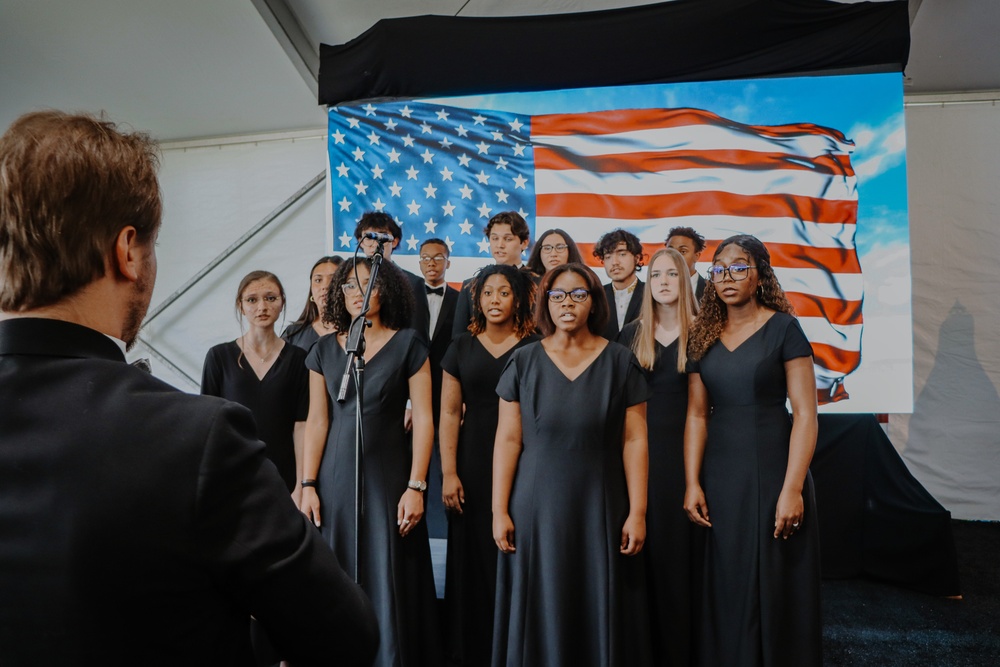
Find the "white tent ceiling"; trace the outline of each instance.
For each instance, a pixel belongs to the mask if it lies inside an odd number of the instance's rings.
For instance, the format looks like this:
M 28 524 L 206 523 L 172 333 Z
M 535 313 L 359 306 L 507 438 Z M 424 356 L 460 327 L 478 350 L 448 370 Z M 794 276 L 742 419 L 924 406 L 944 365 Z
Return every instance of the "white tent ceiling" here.
M 475 16 L 524 15 L 585 11 L 651 3 L 655 0 L 287 0 L 87 0 L 0 0 L 0 129 L 28 110 L 49 107 L 71 110 L 106 110 L 114 120 L 123 120 L 165 141 L 324 127 L 324 114 L 315 97 L 318 43 L 341 44 L 357 36 L 381 18 L 429 14 Z M 1000 4 L 994 0 L 911 0 L 912 44 L 906 93 L 1000 91 Z

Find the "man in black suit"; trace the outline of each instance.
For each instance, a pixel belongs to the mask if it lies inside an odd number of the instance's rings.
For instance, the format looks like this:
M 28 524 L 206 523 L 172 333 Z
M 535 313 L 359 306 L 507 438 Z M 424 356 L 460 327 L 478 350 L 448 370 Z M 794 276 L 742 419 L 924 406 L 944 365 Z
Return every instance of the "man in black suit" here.
M 113 124 L 92 117 L 40 111 L 20 118 L 0 140 L 0 665 L 251 665 L 250 620 L 253 615 L 283 657 L 295 665 L 370 664 L 378 645 L 378 630 L 369 600 L 341 569 L 315 529 L 295 507 L 276 469 L 267 459 L 249 410 L 221 399 L 184 394 L 125 362 L 125 350 L 134 343 L 151 298 L 156 272 L 155 243 L 161 219 L 161 199 L 156 176 L 157 148 L 146 135 L 121 133 Z
M 459 292 L 447 284 L 445 278 L 447 270 L 450 266 L 450 249 L 445 241 L 437 238 L 424 240 L 420 247 L 420 269 L 424 278 L 423 288 L 417 299 L 414 318 L 414 326 L 426 335 L 430 341 L 429 352 L 432 386 L 433 421 L 435 429 L 435 444 L 429 469 L 426 518 L 430 537 L 443 539 L 447 537 L 447 520 L 441 498 L 441 470 L 440 457 L 436 435 L 439 420 L 442 377 L 441 362 L 451 342 L 453 322 Z
M 398 246 L 402 237 L 402 229 L 391 216 L 383 212 L 376 212 L 372 211 L 362 215 L 355 228 L 354 235 L 362 250 L 366 256 L 371 257 L 377 249 L 378 243 L 374 240 L 365 236 L 368 231 L 389 236 L 392 240 L 382 243 L 384 261 L 392 262 L 392 253 Z M 411 287 L 414 297 L 415 304 L 419 304 L 423 289 L 424 279 L 402 268 L 397 265 Z M 411 322 L 411 327 L 420 331 L 420 327 Z M 429 344 L 430 340 L 425 338 L 425 342 Z
M 706 279 L 696 271 L 696 265 L 705 247 L 705 238 L 691 227 L 675 227 L 669 230 L 665 245 L 678 251 L 684 258 L 689 268 L 692 287 L 695 292 L 695 297 L 699 304 L 704 293 L 706 283 Z
M 620 228 L 603 235 L 596 244 L 593 252 L 594 256 L 602 261 L 606 272 L 612 283 L 603 286 L 611 314 L 603 336 L 614 342 L 622 328 L 628 323 L 638 318 L 641 308 L 641 300 L 645 284 L 637 278 L 636 270 L 641 267 L 644 256 L 641 241 L 633 234 Z

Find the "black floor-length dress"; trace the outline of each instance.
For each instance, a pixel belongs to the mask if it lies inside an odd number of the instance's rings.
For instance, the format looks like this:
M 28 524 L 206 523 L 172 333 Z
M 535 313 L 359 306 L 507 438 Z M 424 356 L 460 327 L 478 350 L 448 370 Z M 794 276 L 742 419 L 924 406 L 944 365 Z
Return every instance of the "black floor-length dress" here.
M 474 666 L 490 666 L 491 658 L 498 549 L 492 537 L 491 493 L 493 452 L 498 416 L 497 382 L 513 351 L 538 340 L 535 334 L 519 341 L 510 350 L 495 358 L 475 336 L 465 333 L 453 341 L 442 362 L 442 369 L 460 382 L 465 410 L 459 437 L 457 455 L 457 472 L 463 486 L 465 501 L 462 514 L 449 511 L 445 601 L 448 644 L 448 658 L 453 665 Z
M 361 585 L 372 601 L 379 622 L 380 648 L 374 664 L 378 667 L 441 667 L 439 627 L 436 615 L 436 600 L 426 522 L 421 520 L 405 538 L 398 535 L 397 504 L 407 488 L 412 458 L 410 446 L 403 425 L 410 377 L 417 373 L 427 358 L 427 348 L 414 330 L 404 329 L 396 332 L 374 356 L 367 357 L 364 375 L 364 512 L 360 547 Z M 342 566 L 350 574 L 355 573 L 355 408 L 357 393 L 352 379 L 345 403 L 336 402 L 347 357 L 335 334 L 319 338 L 306 360 L 308 368 L 325 376 L 331 415 L 329 432 L 318 476 L 322 534 L 334 550 Z
M 677 371 L 678 340 L 665 347 L 656 341 L 657 354 L 654 370 L 645 372 L 651 395 L 647 404 L 647 417 L 649 448 L 649 474 L 647 520 L 647 539 L 644 547 L 654 665 L 661 667 L 689 667 L 692 663 L 692 550 L 693 526 L 683 508 L 685 481 L 683 453 L 683 440 L 688 399 L 688 375 Z M 637 329 L 637 323 L 630 323 L 619 336 L 619 342 L 630 346 Z
M 308 374 L 305 364 L 306 352 L 293 345 L 285 344 L 263 378 L 258 377 L 235 340 L 212 347 L 208 352 L 204 363 L 201 394 L 221 397 L 241 404 L 252 411 L 258 430 L 258 436 L 265 443 L 267 456 L 276 466 L 290 493 L 294 488 L 296 477 L 293 432 L 295 421 L 306 421 L 308 410 Z
M 539 342 L 514 352 L 496 389 L 501 398 L 520 403 L 523 444 L 509 501 L 516 553 L 499 555 L 493 657 L 493 667 L 599 667 L 651 665 L 643 558 L 620 554 L 621 531 L 630 510 L 622 453 L 626 408 L 645 402 L 649 395 L 642 371 L 629 349 L 611 342 L 576 380 L 567 380 Z
M 787 540 L 773 538 L 776 505 L 784 480 L 788 459 L 791 422 L 786 406 L 787 388 L 784 361 L 812 355 L 811 347 L 795 317 L 776 312 L 762 327 L 731 352 L 719 340 L 699 362 L 691 362 L 688 371 L 699 374 L 708 392 L 712 409 L 702 468 L 702 483 L 712 527 L 706 533 L 698 638 L 699 664 L 705 667 L 818 667 L 822 663 L 820 591 L 821 579 L 818 523 L 811 475 L 807 475 L 803 490 L 805 509 L 801 527 Z

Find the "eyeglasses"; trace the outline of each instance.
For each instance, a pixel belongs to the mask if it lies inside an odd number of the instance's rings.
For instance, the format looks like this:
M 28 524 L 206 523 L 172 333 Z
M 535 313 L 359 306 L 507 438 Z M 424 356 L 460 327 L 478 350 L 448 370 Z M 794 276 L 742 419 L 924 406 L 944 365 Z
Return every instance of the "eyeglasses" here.
M 568 295 L 574 302 L 585 302 L 590 296 L 589 290 L 580 288 L 568 292 L 563 290 L 549 290 L 547 294 L 549 301 L 556 303 L 562 303 Z
M 727 272 L 733 281 L 742 281 L 748 278 L 750 268 L 751 270 L 757 267 L 743 264 L 734 264 L 728 267 L 713 266 L 708 269 L 708 276 L 711 282 L 716 283 L 722 283 Z
M 447 258 L 444 254 L 439 254 L 434 256 L 422 255 L 419 258 L 419 262 L 426 264 L 437 263 L 441 263 L 446 262 Z
M 568 249 L 568 244 L 545 244 L 540 246 L 540 251 L 546 253 L 550 253 L 554 251 L 562 252 Z

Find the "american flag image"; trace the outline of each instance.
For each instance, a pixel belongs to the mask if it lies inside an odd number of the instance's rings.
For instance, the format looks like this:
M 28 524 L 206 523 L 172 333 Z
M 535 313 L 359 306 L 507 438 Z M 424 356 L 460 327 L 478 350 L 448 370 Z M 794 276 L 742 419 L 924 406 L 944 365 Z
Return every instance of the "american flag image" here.
M 813 347 L 819 400 L 823 404 L 848 398 L 843 379 L 861 364 L 863 284 L 856 249 L 857 181 L 849 159 L 855 145 L 839 131 L 807 123 L 772 126 L 745 125 L 699 109 L 633 109 L 531 116 L 500 111 L 457 108 L 410 101 L 332 107 L 329 114 L 329 165 L 335 251 L 353 251 L 353 229 L 362 212 L 381 209 L 396 218 L 404 233 L 396 254 L 417 255 L 420 241 L 433 237 L 445 239 L 452 251 L 454 268 L 448 280 L 464 278 L 491 259 L 482 227 L 494 213 L 511 209 L 522 213 L 535 235 L 556 226 L 569 232 L 592 265 L 592 247 L 602 234 L 619 227 L 632 231 L 643 243 L 648 256 L 663 246 L 669 228 L 680 225 L 695 228 L 708 242 L 698 267 L 705 270 L 719 241 L 736 233 L 752 233 L 768 246 L 775 271 Z

